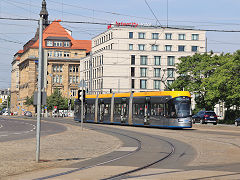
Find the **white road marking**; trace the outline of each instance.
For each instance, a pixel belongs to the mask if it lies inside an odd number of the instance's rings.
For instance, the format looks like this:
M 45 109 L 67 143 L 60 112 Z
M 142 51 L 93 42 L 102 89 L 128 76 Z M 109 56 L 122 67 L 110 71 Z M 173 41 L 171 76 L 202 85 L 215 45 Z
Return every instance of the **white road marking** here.
M 134 151 L 138 148 L 136 147 L 120 147 L 120 148 L 115 151 Z
M 28 130 L 29 131 L 18 132 L 7 134 L 0 135 L 0 137 L 4 137 L 12 135 L 16 135 L 25 134 L 29 133 L 35 130 L 36 128 L 36 126 L 32 124 L 24 122 L 14 121 L 15 122 L 28 125 L 32 126 L 32 129 Z M 4 126 L 0 125 L 0 129 L 1 128 Z M 0 120 L 3 121 L 9 121 L 7 120 Z

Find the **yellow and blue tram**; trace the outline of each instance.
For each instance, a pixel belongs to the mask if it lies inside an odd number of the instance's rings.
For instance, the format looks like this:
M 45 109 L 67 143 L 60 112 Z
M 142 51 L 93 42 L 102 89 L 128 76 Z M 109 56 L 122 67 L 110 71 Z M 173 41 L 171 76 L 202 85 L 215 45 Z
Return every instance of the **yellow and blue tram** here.
M 192 128 L 191 109 L 191 99 L 189 91 L 155 91 L 153 92 L 146 92 L 124 93 L 101 94 L 97 95 L 86 95 L 85 101 L 83 106 L 84 111 L 83 122 L 103 123 L 112 124 L 119 124 L 139 126 L 153 126 L 165 128 Z M 81 121 L 81 101 L 78 99 L 76 99 L 74 109 L 74 119 L 77 121 Z

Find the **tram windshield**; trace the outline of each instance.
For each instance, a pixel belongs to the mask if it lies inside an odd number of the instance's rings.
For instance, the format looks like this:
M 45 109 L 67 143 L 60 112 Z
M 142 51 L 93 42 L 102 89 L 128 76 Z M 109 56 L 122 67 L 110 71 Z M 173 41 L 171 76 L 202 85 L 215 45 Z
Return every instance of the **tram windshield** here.
M 190 115 L 190 103 L 186 102 L 179 102 L 175 104 L 176 111 L 177 117 L 182 118 L 191 116 Z

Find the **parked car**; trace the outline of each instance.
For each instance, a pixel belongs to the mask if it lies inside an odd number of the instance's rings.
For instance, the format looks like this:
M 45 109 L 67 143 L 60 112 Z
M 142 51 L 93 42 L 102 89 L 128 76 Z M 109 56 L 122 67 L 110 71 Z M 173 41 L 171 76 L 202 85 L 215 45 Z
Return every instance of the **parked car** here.
M 235 125 L 238 126 L 240 126 L 240 118 L 237 118 L 235 121 Z
M 10 112 L 6 111 L 5 112 L 4 111 L 2 115 L 7 116 L 10 114 L 8 113 Z
M 213 111 L 199 111 L 197 114 L 192 116 L 193 123 L 199 122 L 201 124 L 213 123 L 215 126 L 218 122 L 218 119 L 216 113 Z
M 28 111 L 25 111 L 24 114 L 24 116 L 31 117 L 32 117 L 32 112 Z

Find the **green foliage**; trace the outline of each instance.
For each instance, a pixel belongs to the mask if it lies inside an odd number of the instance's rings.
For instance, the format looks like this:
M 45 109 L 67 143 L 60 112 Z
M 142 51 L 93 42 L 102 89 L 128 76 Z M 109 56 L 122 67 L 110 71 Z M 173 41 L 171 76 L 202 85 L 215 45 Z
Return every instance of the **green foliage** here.
M 226 107 L 229 108 L 235 105 L 238 107 L 240 106 L 240 65 L 240 49 L 233 54 L 229 54 L 213 55 L 213 53 L 207 54 L 197 54 L 190 56 L 180 58 L 180 62 L 177 66 L 177 73 L 180 75 L 169 88 L 176 90 L 187 90 L 191 92 L 196 96 L 195 100 L 197 104 L 197 109 L 205 108 L 207 110 L 213 110 L 214 105 L 215 105 L 221 101 L 224 102 Z
M 227 110 L 225 113 L 225 119 L 223 121 L 224 124 L 234 124 L 235 119 L 236 119 L 240 117 L 240 110 Z
M 10 107 L 10 99 L 11 99 L 9 95 L 7 98 L 7 100 L 6 100 L 1 104 L 0 111 L 2 111 L 2 110 L 7 108 L 7 106 Z
M 63 110 L 67 110 L 68 108 L 68 99 L 62 96 L 61 92 L 60 92 L 57 90 L 56 89 L 52 95 L 47 97 L 47 104 L 48 110 L 53 110 L 55 105 L 56 106 L 58 107 L 56 108 Z
M 24 103 L 24 104 L 28 106 L 33 105 L 33 97 L 32 95 L 29 99 L 28 95 Z

